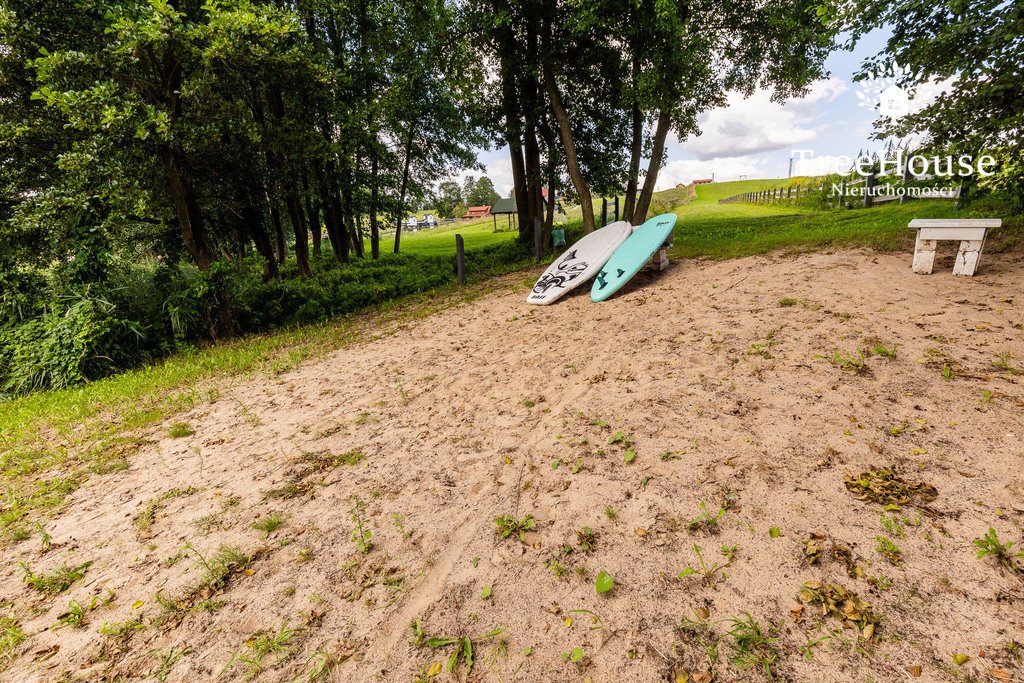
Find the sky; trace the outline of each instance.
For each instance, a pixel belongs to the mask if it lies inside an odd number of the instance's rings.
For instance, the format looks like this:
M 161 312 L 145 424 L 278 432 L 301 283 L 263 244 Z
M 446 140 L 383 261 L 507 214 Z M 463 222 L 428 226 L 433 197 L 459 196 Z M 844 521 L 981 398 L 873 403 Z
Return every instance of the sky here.
M 703 134 L 681 141 L 671 133 L 666 147 L 667 162 L 660 172 L 656 189 L 661 190 L 697 179 L 733 180 L 747 178 L 783 178 L 788 176 L 790 156 L 795 156 L 793 175 L 822 174 L 833 170 L 836 155 L 855 157 L 860 150 L 877 149 L 881 144 L 870 139 L 878 112 L 866 106 L 864 86 L 852 80 L 862 61 L 880 51 L 888 34 L 877 30 L 864 37 L 854 52 L 836 51 L 827 60 L 828 77 L 813 84 L 805 96 L 779 104 L 770 101 L 771 92 L 763 89 L 746 99 L 739 95 L 730 96 L 727 106 L 711 110 L 698 119 Z M 480 151 L 480 158 L 500 195 L 509 196 L 513 186 L 507 147 Z M 802 161 L 793 150 L 807 150 Z M 460 174 L 477 176 L 479 171 Z

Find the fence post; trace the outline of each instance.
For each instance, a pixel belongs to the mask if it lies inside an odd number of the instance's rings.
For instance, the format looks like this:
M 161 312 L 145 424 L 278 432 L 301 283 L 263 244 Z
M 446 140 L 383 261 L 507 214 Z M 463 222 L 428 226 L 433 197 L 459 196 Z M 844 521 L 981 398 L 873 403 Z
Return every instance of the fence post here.
M 608 203 L 606 197 L 602 197 L 601 222 L 601 227 L 607 225 L 607 217 Z
M 614 199 L 614 206 L 615 222 L 619 221 L 620 210 L 619 201 L 619 196 L 617 193 Z
M 864 208 L 871 208 L 873 204 L 872 191 L 875 181 L 875 174 L 870 172 L 865 178 L 865 185 Z
M 464 240 L 461 234 L 455 234 L 456 248 L 456 267 L 459 284 L 464 285 L 466 281 L 465 266 Z
M 904 192 L 899 199 L 899 204 L 904 204 L 907 200 L 907 182 L 911 179 L 910 168 L 910 154 L 908 153 L 902 174 L 903 188 Z

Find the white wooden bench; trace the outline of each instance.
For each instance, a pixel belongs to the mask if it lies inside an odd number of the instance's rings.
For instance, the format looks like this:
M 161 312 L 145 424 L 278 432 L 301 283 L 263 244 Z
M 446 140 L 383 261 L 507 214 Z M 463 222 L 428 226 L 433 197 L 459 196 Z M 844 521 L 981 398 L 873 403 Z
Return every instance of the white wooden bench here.
M 928 274 L 932 272 L 937 243 L 941 240 L 959 240 L 960 244 L 953 271 L 954 275 L 973 276 L 981 258 L 987 229 L 1001 227 L 1001 219 L 913 219 L 908 226 L 917 231 L 913 268 L 914 273 Z

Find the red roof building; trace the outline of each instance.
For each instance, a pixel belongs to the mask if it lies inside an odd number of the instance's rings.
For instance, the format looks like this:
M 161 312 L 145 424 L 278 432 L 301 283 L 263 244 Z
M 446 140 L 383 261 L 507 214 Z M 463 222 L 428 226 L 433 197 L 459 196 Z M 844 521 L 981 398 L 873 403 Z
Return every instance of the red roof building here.
M 482 218 L 490 216 L 491 206 L 475 206 L 469 208 L 466 214 L 461 218 L 466 219 Z

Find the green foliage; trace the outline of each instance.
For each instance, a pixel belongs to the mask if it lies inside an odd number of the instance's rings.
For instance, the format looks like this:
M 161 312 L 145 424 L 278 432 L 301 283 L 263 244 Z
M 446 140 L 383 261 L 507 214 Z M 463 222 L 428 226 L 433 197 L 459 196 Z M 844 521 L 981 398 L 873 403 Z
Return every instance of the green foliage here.
M 595 586 L 597 593 L 602 594 L 611 591 L 614 586 L 614 578 L 605 571 L 602 570 L 596 575 Z
M 24 574 L 24 581 L 27 586 L 41 593 L 51 595 L 63 592 L 85 575 L 86 571 L 93 562 L 89 561 L 74 567 L 69 567 L 63 564 L 51 574 L 45 575 L 36 574 L 25 562 L 18 563 Z
M 534 529 L 535 521 L 532 515 L 528 515 L 521 520 L 517 519 L 511 515 L 505 515 L 495 519 L 499 534 L 503 539 L 513 535 L 517 535 L 520 541 L 524 541 L 526 532 Z
M 994 528 L 990 527 L 987 534 L 983 538 L 974 539 L 973 543 L 978 549 L 977 558 L 992 557 L 999 565 L 1024 576 L 1024 551 L 1013 552 L 1014 543 L 1009 541 L 1004 543 L 1000 541 Z
M 754 668 L 760 668 L 770 680 L 773 676 L 772 668 L 781 655 L 777 647 L 778 638 L 771 627 L 764 627 L 747 612 L 742 612 L 743 616 L 734 616 L 729 618 L 730 627 L 726 634 L 732 638 L 733 650 L 729 658 L 731 663 L 743 670 Z
M 354 527 L 351 533 L 351 539 L 356 545 L 357 550 L 363 554 L 368 554 L 373 547 L 372 538 L 372 532 L 369 528 L 368 519 L 366 513 L 366 502 L 354 494 L 350 500 L 349 516 L 353 523 Z
M 19 622 L 12 616 L 4 615 L 0 617 L 0 671 L 4 666 L 12 657 L 14 651 L 27 637 Z

